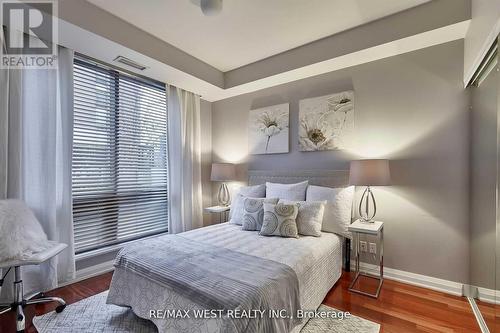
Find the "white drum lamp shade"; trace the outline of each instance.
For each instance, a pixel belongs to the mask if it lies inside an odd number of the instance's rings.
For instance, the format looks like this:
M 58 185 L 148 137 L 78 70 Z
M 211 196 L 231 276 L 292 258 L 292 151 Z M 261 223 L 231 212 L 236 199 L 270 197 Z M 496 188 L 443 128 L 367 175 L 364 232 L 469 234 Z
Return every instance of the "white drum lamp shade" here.
M 390 185 L 390 177 L 389 160 L 383 159 L 368 159 L 366 160 L 361 160 L 351 161 L 350 166 L 350 184 L 360 186 L 381 186 Z
M 236 173 L 235 166 L 234 164 L 224 163 L 214 163 L 212 164 L 211 175 L 211 180 L 214 181 L 231 181 L 235 180 L 236 176 L 235 178 Z
M 362 221 L 369 222 L 373 222 L 373 218 L 375 217 L 377 208 L 374 196 L 370 186 L 383 186 L 390 185 L 390 175 L 389 160 L 383 159 L 368 159 L 366 160 L 361 160 L 351 161 L 350 166 L 350 177 L 349 184 L 357 186 L 366 186 L 361 198 L 358 211 Z M 372 203 L 373 211 L 370 214 L 370 199 Z

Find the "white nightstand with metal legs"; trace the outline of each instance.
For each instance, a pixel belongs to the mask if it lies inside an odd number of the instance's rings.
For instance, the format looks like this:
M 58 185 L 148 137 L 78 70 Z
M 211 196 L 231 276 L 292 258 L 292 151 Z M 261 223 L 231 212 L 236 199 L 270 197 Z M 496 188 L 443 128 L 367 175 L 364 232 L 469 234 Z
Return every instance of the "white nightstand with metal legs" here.
M 350 284 L 348 290 L 356 293 L 375 298 L 379 296 L 383 282 L 383 245 L 384 241 L 383 237 L 384 229 L 384 223 L 379 221 L 371 222 L 364 222 L 357 220 L 349 226 L 348 230 L 353 233 L 355 254 L 355 274 L 354 278 Z M 378 236 L 379 240 L 379 249 L 378 253 L 379 259 L 379 276 L 363 272 L 360 269 L 360 235 L 367 235 Z M 365 276 L 379 280 L 378 286 L 375 294 L 368 293 L 354 288 L 357 281 L 360 276 Z

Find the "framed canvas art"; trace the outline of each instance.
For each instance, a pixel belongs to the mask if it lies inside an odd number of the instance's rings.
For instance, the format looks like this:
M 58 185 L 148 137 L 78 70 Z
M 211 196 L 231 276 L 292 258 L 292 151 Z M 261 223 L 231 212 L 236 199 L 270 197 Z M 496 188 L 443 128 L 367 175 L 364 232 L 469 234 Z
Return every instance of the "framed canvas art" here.
M 318 97 L 300 100 L 299 105 L 299 150 L 304 151 L 335 150 L 344 149 L 352 144 L 354 128 L 354 91 L 346 91 L 344 92 Z
M 289 152 L 289 104 L 283 104 L 252 110 L 249 113 L 249 150 L 250 154 L 264 154 L 287 153 Z

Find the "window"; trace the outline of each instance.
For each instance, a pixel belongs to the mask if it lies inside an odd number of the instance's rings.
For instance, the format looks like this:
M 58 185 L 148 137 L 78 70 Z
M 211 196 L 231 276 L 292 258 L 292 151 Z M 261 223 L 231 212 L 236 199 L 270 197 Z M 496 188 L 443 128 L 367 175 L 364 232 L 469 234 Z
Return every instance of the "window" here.
M 72 180 L 75 253 L 80 253 L 168 231 L 167 157 L 167 112 L 165 86 L 136 77 L 130 76 L 76 56 L 74 66 L 74 130 Z

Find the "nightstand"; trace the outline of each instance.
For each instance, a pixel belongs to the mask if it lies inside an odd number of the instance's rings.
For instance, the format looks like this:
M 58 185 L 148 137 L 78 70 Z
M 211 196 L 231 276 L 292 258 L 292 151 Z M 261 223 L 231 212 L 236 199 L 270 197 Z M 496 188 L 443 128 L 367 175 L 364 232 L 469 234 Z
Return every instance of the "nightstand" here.
M 220 206 L 216 206 L 208 207 L 204 208 L 205 212 L 216 214 L 219 214 L 219 219 L 218 223 L 222 223 L 227 221 L 228 217 L 229 209 L 230 211 L 230 206 L 222 206 L 218 205 Z
M 383 241 L 384 222 L 376 221 L 372 223 L 364 222 L 357 220 L 348 227 L 349 231 L 353 233 L 355 247 L 355 276 L 349 286 L 349 291 L 376 298 L 378 298 L 383 282 Z M 378 253 L 379 259 L 379 276 L 366 273 L 360 271 L 360 235 L 366 235 L 377 236 L 379 240 L 379 249 Z M 356 282 L 360 276 L 364 276 L 376 279 L 379 281 L 375 294 L 368 293 L 354 288 Z

